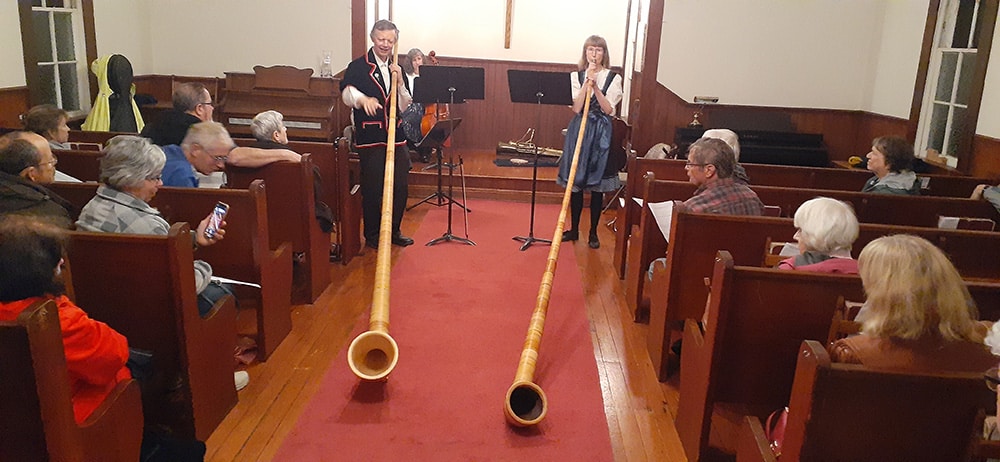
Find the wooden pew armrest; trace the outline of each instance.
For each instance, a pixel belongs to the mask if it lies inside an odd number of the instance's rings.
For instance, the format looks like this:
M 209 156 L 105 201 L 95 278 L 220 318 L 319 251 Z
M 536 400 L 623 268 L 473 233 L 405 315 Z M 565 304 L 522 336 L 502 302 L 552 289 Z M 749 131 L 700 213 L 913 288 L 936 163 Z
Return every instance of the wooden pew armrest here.
M 143 415 L 141 395 L 138 382 L 130 379 L 119 383 L 106 398 L 81 425 L 81 429 L 87 460 L 138 460 L 143 434 Z
M 777 462 L 777 458 L 771 449 L 760 421 L 756 416 L 745 416 L 740 427 L 738 435 L 736 461 L 739 462 Z

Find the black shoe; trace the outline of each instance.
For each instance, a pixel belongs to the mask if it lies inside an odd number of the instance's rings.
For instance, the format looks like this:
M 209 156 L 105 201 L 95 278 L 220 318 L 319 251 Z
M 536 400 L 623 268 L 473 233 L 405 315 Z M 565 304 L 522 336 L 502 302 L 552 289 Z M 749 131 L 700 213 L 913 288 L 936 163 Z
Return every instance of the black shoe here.
M 600 248 L 600 244 L 597 233 L 596 232 L 592 232 L 589 236 L 589 240 L 588 244 L 590 248 L 594 249 L 598 249 Z
M 366 246 L 370 248 L 377 249 L 378 247 L 378 241 L 376 240 L 367 240 L 366 238 Z
M 568 231 L 564 231 L 562 237 L 562 241 L 577 241 L 579 237 L 578 231 L 574 230 L 570 230 Z
M 413 239 L 400 234 L 398 235 L 393 235 L 391 240 L 392 244 L 404 247 L 411 245 L 414 243 Z

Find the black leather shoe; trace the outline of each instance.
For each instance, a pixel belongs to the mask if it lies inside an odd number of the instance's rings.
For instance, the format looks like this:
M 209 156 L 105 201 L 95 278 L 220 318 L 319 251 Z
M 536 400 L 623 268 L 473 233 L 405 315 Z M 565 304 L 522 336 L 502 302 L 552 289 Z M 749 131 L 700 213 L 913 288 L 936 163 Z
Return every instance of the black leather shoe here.
M 392 244 L 404 247 L 411 245 L 414 243 L 413 239 L 402 235 L 393 235 L 391 240 Z
M 590 248 L 595 249 L 599 249 L 600 247 L 600 243 L 598 237 L 596 233 L 591 233 L 589 236 L 589 240 L 588 244 Z
M 570 230 L 568 231 L 564 231 L 562 237 L 562 241 L 577 241 L 579 237 L 578 231 L 574 230 Z

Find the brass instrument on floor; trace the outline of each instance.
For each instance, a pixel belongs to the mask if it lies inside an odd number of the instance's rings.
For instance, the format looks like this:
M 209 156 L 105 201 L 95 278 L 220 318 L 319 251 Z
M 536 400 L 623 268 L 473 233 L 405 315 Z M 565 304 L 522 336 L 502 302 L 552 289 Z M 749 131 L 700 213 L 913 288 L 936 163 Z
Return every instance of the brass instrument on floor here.
M 523 427 L 535 425 L 543 420 L 547 412 L 547 399 L 541 387 L 532 382 L 538 355 L 538 350 L 542 335 L 564 227 L 577 167 L 591 101 L 592 89 L 588 87 L 583 110 L 584 116 L 581 121 L 561 208 L 547 260 L 546 268 L 543 274 L 535 306 L 513 383 L 507 391 L 504 412 L 508 423 L 514 426 Z
M 533 141 L 533 137 L 535 132 L 535 128 L 528 128 L 524 135 L 519 140 L 507 142 L 498 142 L 496 150 L 497 154 L 512 155 L 522 154 L 531 155 L 535 155 L 535 145 Z M 562 150 L 553 148 L 542 147 L 538 147 L 538 155 L 545 157 L 554 157 L 559 158 L 562 154 Z
M 392 217 L 397 107 L 397 88 L 401 83 L 396 81 L 398 74 L 393 71 L 389 98 L 387 140 L 379 239 L 369 329 L 355 338 L 350 344 L 347 355 L 350 368 L 360 379 L 373 381 L 385 379 L 398 363 L 398 345 L 389 334 L 389 289 L 391 262 Z M 396 44 L 391 55 L 396 58 Z

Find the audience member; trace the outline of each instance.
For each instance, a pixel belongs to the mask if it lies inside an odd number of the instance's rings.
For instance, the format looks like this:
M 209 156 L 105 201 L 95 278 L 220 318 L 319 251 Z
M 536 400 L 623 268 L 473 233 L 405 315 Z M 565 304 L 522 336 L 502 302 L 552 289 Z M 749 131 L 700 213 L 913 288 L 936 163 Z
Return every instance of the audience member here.
M 53 300 L 57 307 L 72 395 L 74 416 L 77 423 L 84 422 L 106 398 L 119 382 L 131 379 L 131 375 L 126 365 L 129 355 L 128 343 L 125 337 L 103 323 L 92 319 L 66 296 L 62 274 L 64 247 L 67 239 L 65 231 L 30 217 L 11 217 L 0 218 L 0 283 L 0 321 L 14 321 L 22 311 L 38 301 Z
M 873 240 L 861 252 L 858 265 L 867 300 L 858 317 L 862 323 L 861 334 L 836 341 L 829 348 L 834 361 L 863 364 L 870 368 L 918 372 L 938 371 L 945 372 L 983 372 L 997 364 L 997 360 L 982 342 L 984 337 L 977 327 L 975 305 L 959 273 L 941 250 L 922 238 L 910 235 L 890 235 Z
M 913 146 L 904 139 L 897 137 L 878 137 L 873 140 L 872 149 L 867 155 L 867 169 L 875 174 L 864 186 L 862 192 L 905 195 L 920 195 L 920 182 L 915 173 L 911 170 L 914 159 Z
M 43 158 L 55 160 L 52 164 L 53 169 L 57 162 L 52 154 L 52 148 L 49 142 L 42 136 L 32 132 L 26 131 L 16 131 L 5 134 L 0 140 L 0 150 L 5 143 L 17 139 L 22 139 L 31 143 Z M 56 169 L 54 174 L 53 181 L 60 182 L 81 182 L 80 180 Z
M 391 61 L 394 46 L 398 38 L 398 28 L 389 20 L 379 20 L 373 25 L 370 35 L 373 44 L 365 55 L 358 57 L 349 64 L 340 83 L 343 103 L 352 108 L 355 144 L 359 155 L 364 234 L 367 247 L 378 248 L 381 223 L 381 215 L 388 136 L 386 122 L 389 118 L 386 114 L 390 106 L 388 99 L 393 85 L 402 84 L 401 68 Z M 397 120 L 395 131 L 391 243 L 395 245 L 408 246 L 414 244 L 412 239 L 401 234 L 400 228 L 408 194 L 408 176 L 411 165 L 405 135 Z M 397 116 L 409 106 L 411 97 L 404 87 L 397 87 Z
M 612 135 L 612 119 L 616 107 L 622 98 L 622 77 L 610 69 L 610 60 L 606 39 L 593 34 L 585 40 L 577 66 L 577 71 L 570 73 L 571 89 L 574 115 L 569 122 L 565 139 L 556 182 L 560 186 L 564 187 L 571 183 L 570 213 L 571 217 L 570 228 L 562 233 L 562 241 L 576 241 L 579 237 L 579 225 L 583 207 L 585 190 L 590 192 L 590 227 L 588 246 L 594 249 L 599 249 L 598 228 L 605 192 L 614 192 L 621 186 L 617 170 L 608 167 Z M 574 155 L 578 151 L 576 177 L 570 180 L 569 175 Z M 580 128 L 585 119 L 585 130 L 578 150 L 576 145 Z M 589 89 L 591 96 L 588 114 L 582 114 Z
M 786 259 L 778 264 L 779 269 L 848 274 L 858 274 L 857 261 L 851 257 L 851 248 L 859 233 L 859 224 L 852 208 L 849 204 L 832 198 L 818 197 L 805 202 L 796 211 L 794 217 L 794 225 L 797 229 L 794 237 L 798 243 L 799 255 Z
M 750 181 L 743 166 L 739 163 L 740 153 L 740 146 L 738 136 L 734 131 L 727 129 L 709 129 L 702 134 L 702 138 L 712 138 L 721 139 L 732 148 L 734 155 L 735 162 L 733 168 L 733 179 L 738 183 L 749 185 Z
M 69 139 L 68 114 L 62 109 L 56 106 L 48 104 L 43 104 L 31 108 L 26 115 L 24 121 L 26 131 L 33 132 L 44 137 L 48 142 L 51 148 L 55 150 L 63 150 L 70 149 L 67 143 Z
M 141 136 L 148 138 L 157 146 L 177 145 L 181 144 L 190 126 L 200 122 L 211 121 L 214 113 L 214 105 L 211 94 L 203 84 L 190 82 L 178 85 L 172 94 L 173 109 L 165 112 L 153 123 L 147 124 L 141 132 Z
M 283 116 L 279 111 L 269 110 L 256 114 L 251 123 L 251 131 L 256 141 L 253 147 L 261 149 L 287 149 L 288 140 L 286 127 L 283 122 Z M 314 166 L 313 171 L 315 214 L 319 226 L 326 233 L 333 232 L 334 222 L 333 210 L 323 201 L 322 179 L 318 167 Z M 331 259 L 337 258 L 337 253 L 331 249 Z
M 163 151 L 166 156 L 166 163 L 163 169 L 163 185 L 178 187 L 199 187 L 201 181 L 195 176 L 195 172 L 207 175 L 217 172 L 222 172 L 227 164 L 239 167 L 260 167 L 278 161 L 285 160 L 295 162 L 300 161 L 301 156 L 287 149 L 266 149 L 237 147 L 223 125 L 216 122 L 200 122 L 191 126 L 180 145 L 168 145 L 163 147 Z
M 687 163 L 685 167 L 690 181 L 698 187 L 692 197 L 683 203 L 687 211 L 699 213 L 712 213 L 730 215 L 762 215 L 764 206 L 754 191 L 746 185 L 738 183 L 733 179 L 735 157 L 732 148 L 722 140 L 711 138 L 701 138 L 690 146 Z
M 54 181 L 57 160 L 45 140 L 39 135 L 28 132 L 17 132 L 0 137 L 0 215 L 29 215 L 43 218 L 58 226 L 70 228 L 72 224 L 73 207 L 69 202 L 49 190 L 46 186 Z M 24 136 L 37 138 L 35 144 Z M 39 146 L 43 146 L 45 150 L 39 150 Z
M 980 200 L 985 200 L 991 203 L 997 210 L 1000 214 L 1000 186 L 993 186 L 986 184 L 981 184 L 976 187 L 970 198 Z

